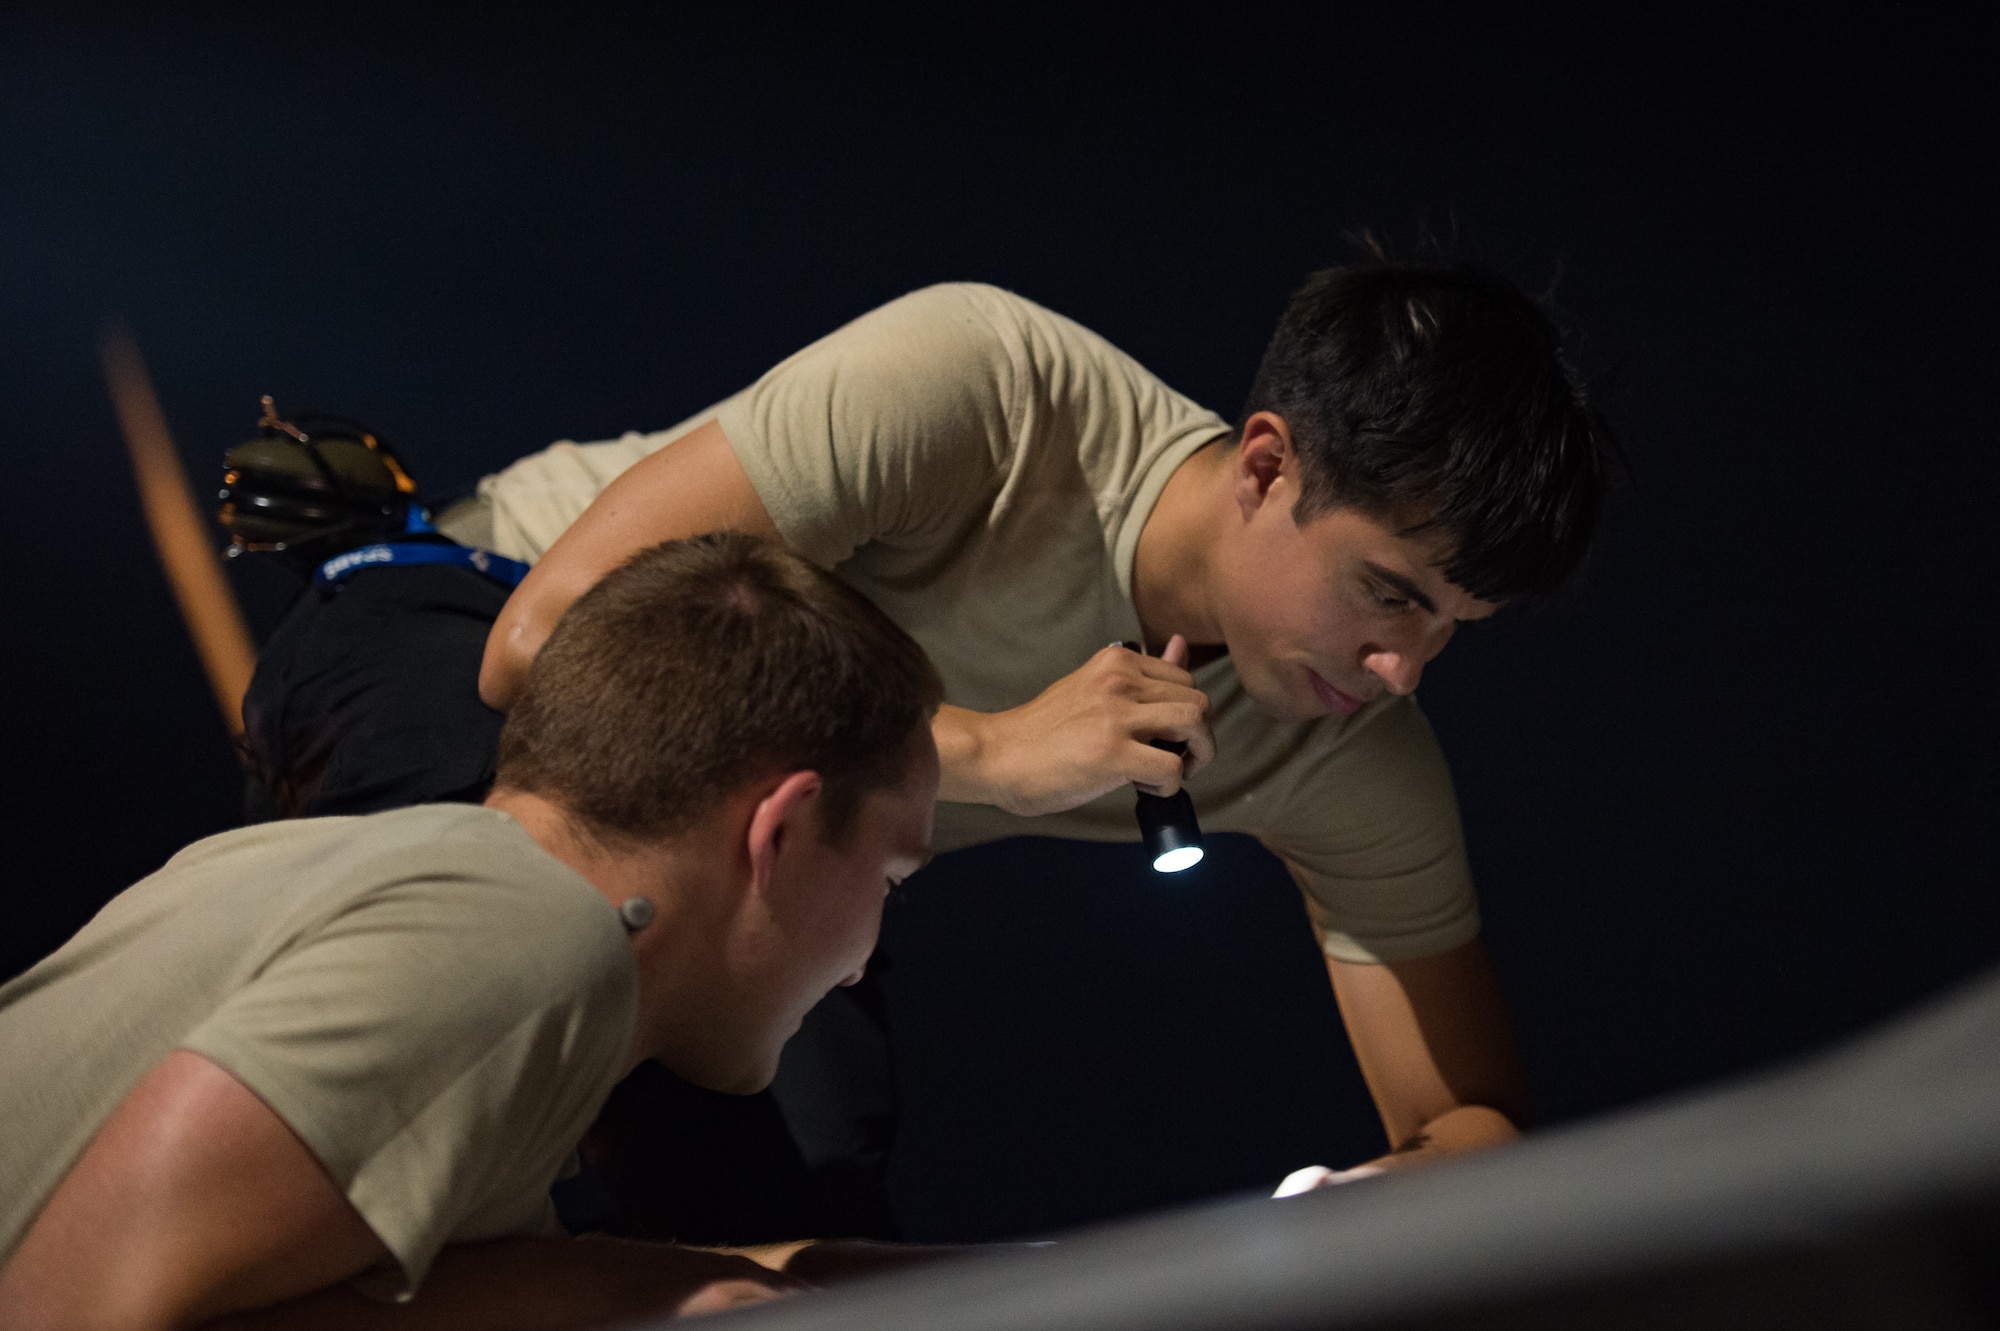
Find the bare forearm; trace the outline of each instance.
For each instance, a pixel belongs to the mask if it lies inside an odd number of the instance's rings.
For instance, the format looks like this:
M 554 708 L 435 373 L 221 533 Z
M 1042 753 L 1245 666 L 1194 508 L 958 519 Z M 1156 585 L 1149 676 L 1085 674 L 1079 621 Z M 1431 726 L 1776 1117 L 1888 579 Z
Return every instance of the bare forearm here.
M 985 754 L 979 725 L 986 719 L 984 714 L 946 704 L 939 708 L 933 719 L 932 730 L 940 761 L 940 800 L 965 803 L 999 803 L 998 793 L 981 768 Z
M 1019 1249 L 1033 1245 L 1003 1244 L 939 1245 L 896 1243 L 867 1240 L 817 1240 L 744 1248 L 716 1250 L 746 1256 L 773 1271 L 780 1271 L 818 1286 L 959 1258 Z
M 1429 1163 L 1442 1158 L 1491 1148 L 1518 1140 L 1521 1133 L 1513 1121 L 1499 1111 L 1483 1105 L 1462 1105 L 1435 1117 L 1385 1155 L 1369 1163 L 1388 1170 Z
M 704 1309 L 760 1300 L 776 1287 L 794 1283 L 743 1258 L 665 1245 L 609 1239 L 523 1239 L 449 1247 L 436 1261 L 416 1297 L 404 1304 L 384 1304 L 341 1287 L 209 1324 L 218 1331 L 420 1331 L 426 1327 L 471 1331 L 548 1331 L 621 1325 L 639 1318 L 669 1316 L 688 1309 L 690 1300 L 705 1295 Z

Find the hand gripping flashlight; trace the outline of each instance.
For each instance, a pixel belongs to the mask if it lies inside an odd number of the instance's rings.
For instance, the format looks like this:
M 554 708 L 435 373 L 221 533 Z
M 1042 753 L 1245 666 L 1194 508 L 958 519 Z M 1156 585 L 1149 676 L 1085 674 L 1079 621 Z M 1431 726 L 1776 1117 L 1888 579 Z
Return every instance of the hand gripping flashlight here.
M 1154 869 L 1161 873 L 1173 873 L 1185 870 L 1200 862 L 1204 856 L 1203 840 L 1192 799 L 1184 786 L 1173 795 L 1165 797 L 1138 792 L 1136 811 L 1138 823 Z M 1183 757 L 1188 745 L 1180 741 L 1156 739 L 1149 742 L 1155 747 Z M 1137 643 L 1123 642 L 1121 646 L 1138 652 Z

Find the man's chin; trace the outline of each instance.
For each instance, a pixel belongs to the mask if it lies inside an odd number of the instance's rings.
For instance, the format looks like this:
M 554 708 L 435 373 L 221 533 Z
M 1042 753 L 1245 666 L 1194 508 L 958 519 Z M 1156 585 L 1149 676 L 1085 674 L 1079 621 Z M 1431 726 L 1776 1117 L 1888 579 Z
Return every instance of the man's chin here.
M 725 1094 L 744 1096 L 752 1095 L 767 1089 L 775 1078 L 778 1060 L 775 1053 L 752 1064 L 742 1062 L 707 1064 L 697 1066 L 668 1064 L 670 1070 L 683 1079 L 701 1088 Z
M 710 1088 L 722 1093 L 741 1096 L 750 1096 L 765 1090 L 774 1082 L 776 1068 L 772 1067 L 738 1080 Z
M 1302 699 L 1274 686 L 1268 681 L 1253 682 L 1245 680 L 1243 684 L 1244 690 L 1258 710 L 1274 720 L 1293 723 L 1315 720 L 1327 715 L 1327 709 L 1314 698 Z

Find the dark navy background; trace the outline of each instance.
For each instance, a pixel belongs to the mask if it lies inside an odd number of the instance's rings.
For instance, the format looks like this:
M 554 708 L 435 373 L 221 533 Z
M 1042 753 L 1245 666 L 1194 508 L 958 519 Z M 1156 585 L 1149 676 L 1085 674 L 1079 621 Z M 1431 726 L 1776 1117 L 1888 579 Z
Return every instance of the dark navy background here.
M 1822 12 L 1716 22 L 1664 11 L 1525 18 L 1410 4 L 1302 17 L 1247 6 L 1137 24 L 1104 8 L 962 7 L 910 18 L 629 15 L 587 6 L 520 20 L 488 7 L 122 10 L 10 5 L 0 16 L 0 535 L 4 544 L 4 974 L 53 947 L 114 891 L 238 815 L 234 762 L 143 532 L 93 352 L 106 319 L 129 321 L 197 476 L 250 429 L 259 393 L 376 422 L 433 490 L 464 483 L 550 441 L 667 425 L 877 302 L 938 279 L 999 282 L 1097 328 L 1196 399 L 1233 414 L 1285 295 L 1360 225 L 1407 237 L 1426 218 L 1574 314 L 1638 466 L 1584 586 L 1561 607 L 1468 629 L 1427 676 L 1421 696 L 1454 763 L 1493 945 L 1514 996 L 1544 1116 L 1556 1122 L 1713 1079 L 1822 1045 L 2000 959 L 1990 827 L 1995 733 L 1987 620 L 1995 583 L 1993 100 L 1985 57 L 1955 25 L 1903 11 L 1835 31 Z M 1378 1142 L 1292 889 L 1262 852 L 1239 842 L 1184 879 L 1155 880 L 1128 849 L 1024 843 L 948 857 L 891 913 L 888 980 L 907 1097 L 894 1187 L 913 1238 L 1019 1233 L 1261 1184 L 1308 1160 L 1351 1163 Z M 281 578 L 237 571 L 260 620 L 283 603 Z

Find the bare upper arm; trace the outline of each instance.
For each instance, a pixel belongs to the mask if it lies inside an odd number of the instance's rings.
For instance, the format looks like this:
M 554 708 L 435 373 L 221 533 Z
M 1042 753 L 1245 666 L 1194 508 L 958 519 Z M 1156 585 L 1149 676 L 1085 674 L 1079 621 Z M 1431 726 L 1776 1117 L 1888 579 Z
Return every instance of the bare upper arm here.
M 0 1325 L 168 1328 L 190 1325 L 225 1311 L 257 1307 L 339 1282 L 379 1261 L 386 1250 L 308 1148 L 264 1102 L 226 1071 L 193 1051 L 176 1050 L 151 1071 L 113 1112 L 43 1207 L 0 1278 Z
M 537 563 L 510 598 L 489 636 L 480 676 L 480 693 L 488 705 L 504 710 L 516 697 L 530 664 L 563 612 L 595 583 L 637 551 L 659 542 L 727 528 L 776 539 L 780 534 L 717 421 L 711 420 L 629 468 L 608 485 Z
M 1460 1106 L 1481 1105 L 1500 1111 L 1518 1127 L 1526 1124 L 1527 1094 L 1513 1028 L 1500 982 L 1482 942 L 1476 939 L 1439 955 L 1374 965 L 1327 958 L 1330 976 L 1357 1059 L 1383 1118 L 1392 1147 L 1403 1145 L 1429 1122 Z

